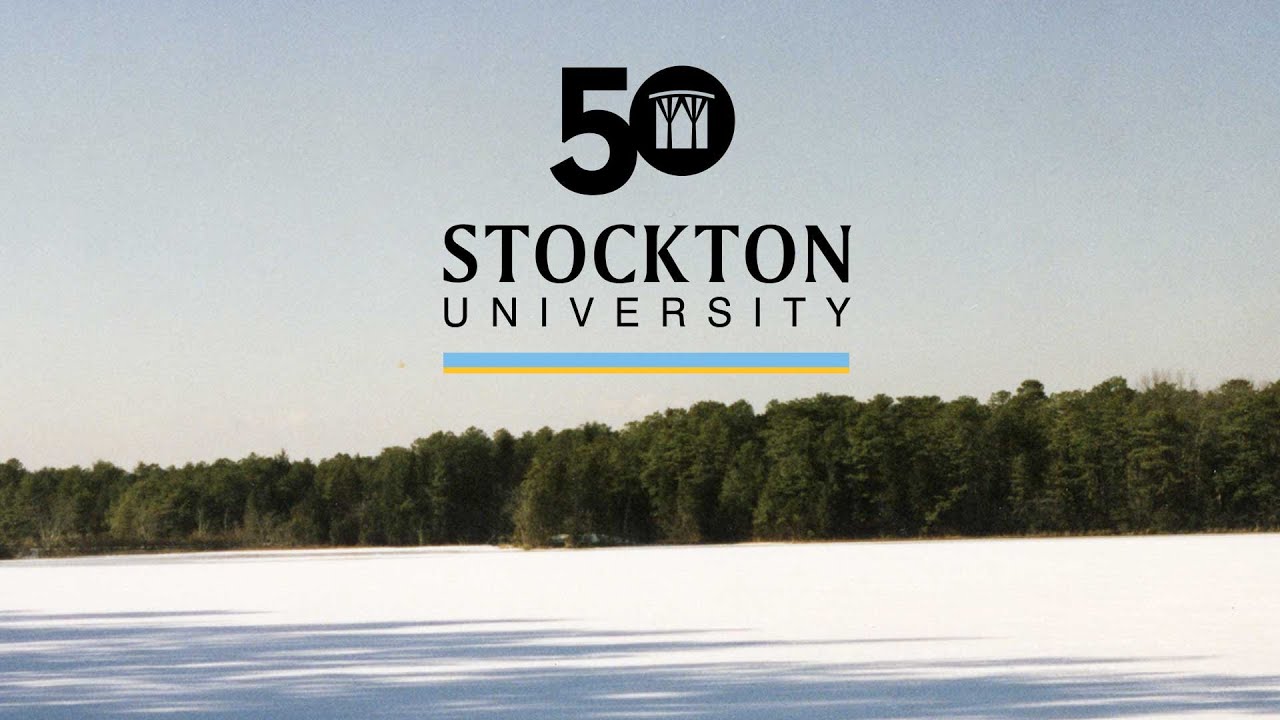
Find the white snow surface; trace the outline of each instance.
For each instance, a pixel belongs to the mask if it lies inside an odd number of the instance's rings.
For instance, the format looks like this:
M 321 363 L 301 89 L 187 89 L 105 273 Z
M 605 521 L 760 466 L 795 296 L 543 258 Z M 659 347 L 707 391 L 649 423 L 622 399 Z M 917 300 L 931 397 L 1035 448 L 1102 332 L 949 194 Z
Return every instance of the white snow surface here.
M 211 553 L 12 561 L 0 563 L 0 718 L 182 717 L 345 718 L 995 718 L 1280 717 L 1280 534 L 746 545 L 533 551 L 476 547 Z

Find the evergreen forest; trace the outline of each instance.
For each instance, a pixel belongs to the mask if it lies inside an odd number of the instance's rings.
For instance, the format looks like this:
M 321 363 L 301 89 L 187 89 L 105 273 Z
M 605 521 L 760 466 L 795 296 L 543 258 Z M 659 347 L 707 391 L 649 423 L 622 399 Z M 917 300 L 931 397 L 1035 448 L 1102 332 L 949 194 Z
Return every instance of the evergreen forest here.
M 0 465 L 0 555 L 175 549 L 506 543 L 527 546 L 975 536 L 1226 531 L 1280 529 L 1280 386 L 1233 379 L 1208 392 L 1167 380 L 1150 380 L 1137 390 L 1117 376 L 1088 389 L 1049 394 L 1033 379 L 981 402 L 975 398 L 818 396 L 768 404 L 761 413 L 746 403 L 703 402 L 650 415 L 618 429 L 600 423 L 514 435 L 506 431 L 439 432 L 373 456 L 340 454 L 317 461 L 257 455 L 167 467 L 144 463 L 128 470 L 103 461 L 88 467 L 27 469 L 16 459 Z

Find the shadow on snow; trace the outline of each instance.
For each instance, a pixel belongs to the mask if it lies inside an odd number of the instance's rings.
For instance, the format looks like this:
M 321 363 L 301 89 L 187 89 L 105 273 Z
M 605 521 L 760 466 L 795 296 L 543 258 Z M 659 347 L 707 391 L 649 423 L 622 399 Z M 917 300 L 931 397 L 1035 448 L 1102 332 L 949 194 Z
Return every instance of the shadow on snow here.
M 1002 658 L 980 660 L 867 662 L 838 664 L 788 663 L 678 662 L 678 653 L 804 643 L 709 640 L 703 632 L 591 632 L 535 628 L 526 620 L 459 622 L 254 625 L 232 613 L 0 614 L 0 716 L 35 718 L 176 714 L 185 717 L 269 716 L 275 718 L 353 717 L 482 718 L 662 716 L 680 718 L 1097 718 L 1202 712 L 1265 713 L 1280 707 L 1280 675 L 1238 676 L 1124 672 L 1124 664 L 1188 658 Z M 826 644 L 958 642 L 974 638 L 867 638 L 830 641 Z

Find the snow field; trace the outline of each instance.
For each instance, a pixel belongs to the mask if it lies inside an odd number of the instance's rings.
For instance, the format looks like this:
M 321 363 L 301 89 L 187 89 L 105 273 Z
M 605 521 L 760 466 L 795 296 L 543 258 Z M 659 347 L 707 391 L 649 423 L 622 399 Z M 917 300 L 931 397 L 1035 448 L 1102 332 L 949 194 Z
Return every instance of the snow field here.
M 0 563 L 0 717 L 126 717 L 142 713 L 193 717 L 593 717 L 804 718 L 1047 717 L 1280 717 L 1280 534 L 1153 537 L 747 545 L 532 551 L 485 548 L 439 548 L 245 552 L 33 560 Z

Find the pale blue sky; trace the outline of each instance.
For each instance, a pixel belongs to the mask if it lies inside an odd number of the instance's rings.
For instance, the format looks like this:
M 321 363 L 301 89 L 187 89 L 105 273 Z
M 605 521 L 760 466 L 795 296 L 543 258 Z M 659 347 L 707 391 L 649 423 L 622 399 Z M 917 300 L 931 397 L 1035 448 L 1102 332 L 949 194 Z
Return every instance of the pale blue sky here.
M 1185 372 L 1205 388 L 1230 377 L 1275 380 L 1280 361 L 1280 4 L 904 3 L 874 4 L 445 4 L 3 3 L 0 11 L 0 454 L 31 464 L 179 462 L 284 450 L 297 457 L 374 451 L 443 429 L 566 426 L 597 418 L 616 425 L 668 406 L 745 397 L 755 404 L 816 393 L 986 395 L 1034 376 L 1056 391 L 1163 368 Z M 737 268 L 727 289 L 702 285 L 614 288 L 584 280 L 569 287 L 578 296 L 641 295 L 641 330 L 600 329 L 542 328 L 446 330 L 440 318 L 441 279 L 444 228 L 459 223 L 569 223 L 589 232 L 617 222 L 853 225 L 852 282 L 792 283 L 762 292 Z M 680 63 L 712 71 L 733 94 L 739 123 L 732 147 L 715 169 L 689 178 L 666 177 L 641 163 L 625 188 L 605 197 L 579 197 L 556 185 L 547 168 L 573 152 L 586 164 L 604 159 L 591 139 L 559 143 L 559 70 L 566 65 L 627 66 L 632 91 L 652 72 Z M 826 377 L 443 377 L 442 351 L 547 350 L 802 350 L 851 352 L 852 374 Z M 720 290 L 745 304 L 756 295 L 852 296 L 841 331 L 817 315 L 803 328 L 695 325 L 679 332 L 656 329 L 658 298 L 667 290 L 699 303 Z M 482 252 L 482 278 L 462 288 L 476 299 L 498 290 L 492 256 Z M 522 276 L 521 299 L 569 294 Z M 592 96 L 595 106 L 624 110 L 630 93 Z

